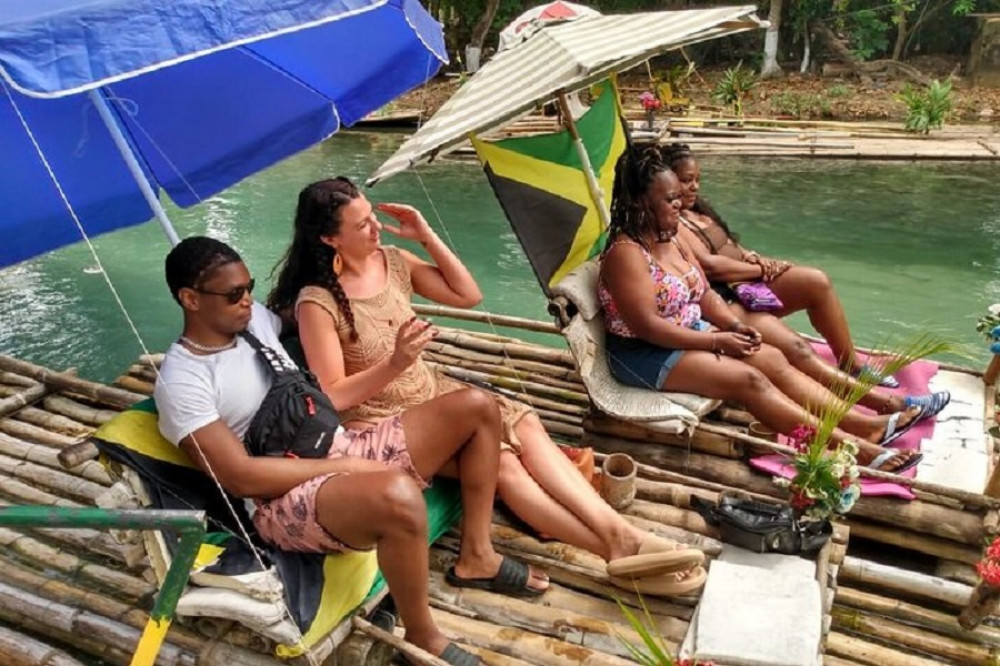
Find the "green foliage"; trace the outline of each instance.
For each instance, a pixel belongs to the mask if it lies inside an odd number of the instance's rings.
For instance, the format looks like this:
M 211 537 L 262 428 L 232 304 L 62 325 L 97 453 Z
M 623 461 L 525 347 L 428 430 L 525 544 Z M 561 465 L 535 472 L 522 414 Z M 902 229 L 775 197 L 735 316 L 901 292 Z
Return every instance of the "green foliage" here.
M 851 96 L 851 91 L 849 87 L 843 84 L 836 84 L 827 89 L 827 95 L 834 98 L 846 98 Z
M 653 619 L 647 606 L 640 595 L 639 600 L 645 619 L 641 618 L 627 606 L 616 596 L 615 600 L 630 626 L 640 637 L 642 641 L 642 645 L 636 645 L 619 634 L 618 639 L 631 655 L 634 661 L 642 666 L 715 666 L 711 663 L 694 659 L 675 660 L 671 655 L 665 639 Z
M 741 60 L 735 67 L 727 69 L 715 88 L 712 97 L 718 103 L 730 107 L 735 115 L 742 116 L 742 102 L 748 93 L 757 83 L 757 76 L 754 70 L 743 68 Z
M 938 129 L 942 127 L 946 116 L 952 105 L 951 91 L 952 85 L 950 79 L 942 83 L 935 79 L 925 90 L 917 89 L 908 84 L 898 98 L 907 105 L 906 130 L 928 134 L 931 129 Z
M 826 96 L 812 93 L 801 93 L 793 91 L 786 91 L 778 94 L 771 98 L 772 111 L 780 114 L 793 116 L 799 119 L 822 118 L 832 116 L 832 111 L 830 101 Z
M 696 70 L 696 65 L 693 61 L 685 64 L 678 64 L 663 72 L 659 80 L 669 83 L 674 96 L 677 97 L 684 97 L 687 93 L 687 83 Z
M 883 19 L 878 11 L 870 9 L 862 9 L 847 17 L 847 29 L 849 33 L 853 52 L 860 60 L 868 60 L 877 55 L 885 53 L 889 46 L 889 32 L 892 27 L 890 23 Z

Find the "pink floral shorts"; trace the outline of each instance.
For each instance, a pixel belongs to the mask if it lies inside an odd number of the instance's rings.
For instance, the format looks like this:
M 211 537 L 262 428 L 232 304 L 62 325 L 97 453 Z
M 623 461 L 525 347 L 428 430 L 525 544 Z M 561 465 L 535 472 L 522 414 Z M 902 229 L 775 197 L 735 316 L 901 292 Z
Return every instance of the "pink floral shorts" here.
M 315 477 L 293 488 L 282 496 L 269 500 L 257 500 L 254 521 L 256 529 L 263 538 L 285 551 L 330 553 L 352 548 L 327 531 L 317 520 L 316 499 L 318 491 L 326 481 L 341 474 L 331 473 Z M 355 457 L 382 461 L 390 468 L 399 469 L 408 473 L 421 488 L 428 488 L 428 482 L 420 476 L 413 464 L 407 449 L 400 416 L 393 416 L 365 430 L 344 430 L 337 434 L 327 458 Z

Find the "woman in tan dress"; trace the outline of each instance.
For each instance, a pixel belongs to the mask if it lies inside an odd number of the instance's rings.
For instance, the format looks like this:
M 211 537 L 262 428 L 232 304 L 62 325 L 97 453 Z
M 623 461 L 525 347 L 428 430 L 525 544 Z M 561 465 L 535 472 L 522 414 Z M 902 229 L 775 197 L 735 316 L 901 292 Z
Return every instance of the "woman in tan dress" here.
M 483 296 L 469 271 L 437 236 L 417 209 L 399 204 L 380 204 L 376 209 L 398 221 L 398 227 L 381 223 L 371 204 L 346 177 L 316 182 L 300 192 L 293 241 L 279 267 L 278 280 L 267 304 L 277 311 L 294 310 L 307 363 L 341 414 L 345 428 L 368 426 L 437 396 L 466 386 L 437 372 L 421 360 L 420 354 L 437 332 L 428 322 L 417 319 L 409 302 L 413 293 L 446 305 L 465 308 L 478 304 Z M 507 506 L 533 529 L 602 556 L 615 582 L 631 588 L 634 581 L 649 593 L 682 594 L 697 588 L 704 581 L 703 554 L 635 528 L 604 502 L 563 453 L 552 443 L 535 412 L 527 405 L 498 396 L 504 427 L 498 493 Z M 381 230 L 421 244 L 431 259 L 430 263 L 405 250 L 380 244 Z M 452 585 L 482 586 L 451 572 L 447 579 Z M 548 584 L 544 574 L 533 570 L 530 584 L 540 589 Z

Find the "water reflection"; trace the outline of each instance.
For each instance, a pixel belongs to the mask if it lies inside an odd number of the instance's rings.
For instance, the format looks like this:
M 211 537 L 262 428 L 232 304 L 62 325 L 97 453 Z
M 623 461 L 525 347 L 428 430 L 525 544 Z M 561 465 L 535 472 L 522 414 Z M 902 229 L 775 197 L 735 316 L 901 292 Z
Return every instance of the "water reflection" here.
M 931 326 L 973 346 L 982 360 L 986 351 L 974 332 L 975 320 L 988 304 L 1000 300 L 1000 198 L 996 166 L 980 164 L 909 164 L 734 158 L 703 159 L 704 192 L 748 245 L 766 254 L 824 268 L 834 280 L 848 310 L 855 337 L 864 344 Z M 82 243 L 0 272 L 0 351 L 57 368 L 77 366 L 82 375 L 110 381 L 142 351 L 100 274 L 92 274 L 96 262 Z M 442 160 L 415 173 L 403 173 L 367 193 L 375 201 L 403 201 L 420 207 L 434 228 L 460 253 L 482 285 L 486 310 L 547 320 L 546 301 L 478 165 L 471 162 Z M 288 243 L 298 190 L 311 181 L 343 174 L 360 182 L 399 145 L 400 135 L 387 133 L 342 134 L 190 209 L 167 206 L 181 236 L 208 233 L 239 248 L 265 294 L 267 276 Z M 168 248 L 157 225 L 147 224 L 98 238 L 95 246 L 148 348 L 163 349 L 179 331 L 180 315 L 163 282 L 162 259 Z M 810 330 L 805 316 L 790 319 L 801 330 Z M 532 340 L 558 342 L 535 334 Z

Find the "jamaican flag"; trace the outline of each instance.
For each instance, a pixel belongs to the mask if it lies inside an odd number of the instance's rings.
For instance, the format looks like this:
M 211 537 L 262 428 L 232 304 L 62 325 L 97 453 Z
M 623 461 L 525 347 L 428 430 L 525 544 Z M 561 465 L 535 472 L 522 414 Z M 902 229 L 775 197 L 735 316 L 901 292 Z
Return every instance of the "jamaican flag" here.
M 372 595 L 379 593 L 385 584 L 378 569 L 375 552 L 348 552 L 330 555 L 281 551 L 259 538 L 241 500 L 223 493 L 217 485 L 194 465 L 183 451 L 166 440 L 159 434 L 155 404 L 151 398 L 135 405 L 99 428 L 92 438 L 104 458 L 134 470 L 141 479 L 153 508 L 206 511 L 208 531 L 196 559 L 191 582 L 203 581 L 206 586 L 238 589 L 236 585 L 226 582 L 227 576 L 238 581 L 240 576 L 260 570 L 254 550 L 266 565 L 275 567 L 282 582 L 284 600 L 303 637 L 299 644 L 278 645 L 277 657 L 296 657 L 311 648 L 327 635 L 359 605 Z M 437 481 L 433 487 L 425 491 L 430 539 L 437 539 L 456 522 L 461 510 L 459 493 L 455 485 Z M 178 542 L 164 533 L 164 542 L 171 556 Z M 252 544 L 247 544 L 242 536 L 244 530 L 251 536 Z
M 591 196 L 578 152 L 568 131 L 564 130 L 558 133 L 488 142 L 473 138 L 473 143 L 490 183 L 542 286 L 546 292 L 571 270 L 599 253 L 606 237 L 606 230 Z M 603 192 L 606 206 L 610 204 L 615 163 L 627 145 L 616 87 L 610 79 L 592 87 L 593 104 L 575 124 L 585 147 L 596 178 Z

